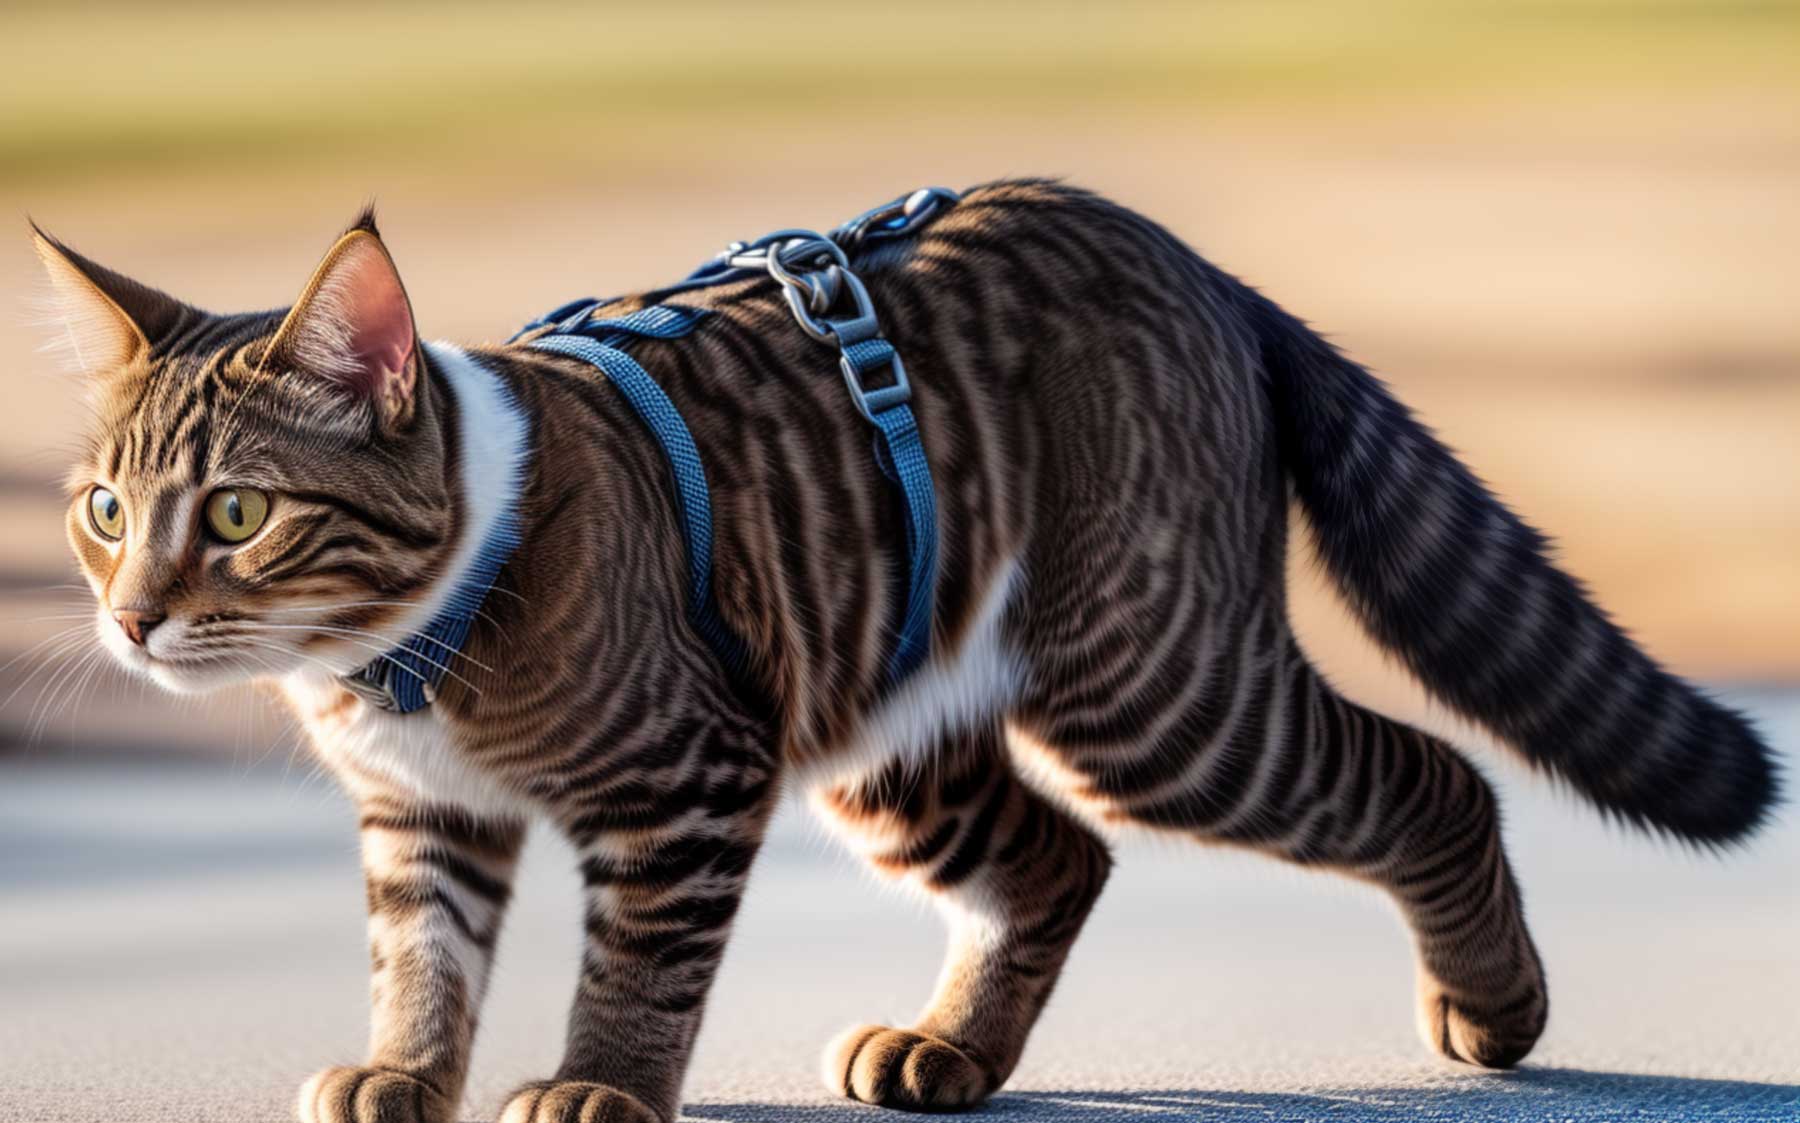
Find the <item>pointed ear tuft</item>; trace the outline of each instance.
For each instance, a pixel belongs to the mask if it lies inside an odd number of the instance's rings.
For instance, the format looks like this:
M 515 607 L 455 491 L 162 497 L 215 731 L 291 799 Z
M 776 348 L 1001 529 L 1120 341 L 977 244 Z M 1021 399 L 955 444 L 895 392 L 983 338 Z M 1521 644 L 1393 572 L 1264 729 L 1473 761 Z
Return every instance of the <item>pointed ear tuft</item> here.
M 170 296 L 106 268 L 81 255 L 31 222 L 34 246 L 51 283 L 53 314 L 59 335 L 51 344 L 67 346 L 78 369 L 90 374 L 109 373 L 147 357 L 158 342 L 170 336 L 188 316 L 202 314 Z
M 326 255 L 272 341 L 268 355 L 307 375 L 322 378 L 373 408 L 382 429 L 390 431 L 405 424 L 410 417 L 419 380 L 420 359 L 416 331 L 408 297 L 392 260 L 374 227 L 372 212 L 366 211 Z
M 366 203 L 355 219 L 345 232 L 347 234 L 359 231 L 380 237 L 376 221 L 376 203 L 372 200 Z

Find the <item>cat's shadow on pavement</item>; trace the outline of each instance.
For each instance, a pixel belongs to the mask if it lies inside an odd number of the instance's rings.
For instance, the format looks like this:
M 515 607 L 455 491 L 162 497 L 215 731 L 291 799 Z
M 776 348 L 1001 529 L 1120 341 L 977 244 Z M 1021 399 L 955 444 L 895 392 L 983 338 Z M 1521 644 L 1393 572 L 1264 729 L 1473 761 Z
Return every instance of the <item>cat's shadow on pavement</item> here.
M 1323 1088 L 1310 1092 L 1241 1092 L 1189 1089 L 1148 1089 L 1130 1092 L 1068 1091 L 1003 1091 L 971 1117 L 987 1123 L 1057 1121 L 1061 1123 L 1160 1123 L 1164 1121 L 1325 1120 L 1335 1123 L 1450 1121 L 1461 1123 L 1605 1123 L 1627 1120 L 1663 1123 L 1702 1120 L 1724 1123 L 1793 1123 L 1800 1118 L 1800 1085 L 1605 1073 L 1573 1069 L 1527 1067 L 1509 1073 L 1477 1076 L 1412 1087 Z M 908 1117 L 854 1104 L 800 1104 L 716 1103 L 689 1105 L 682 1118 L 690 1123 L 871 1123 Z

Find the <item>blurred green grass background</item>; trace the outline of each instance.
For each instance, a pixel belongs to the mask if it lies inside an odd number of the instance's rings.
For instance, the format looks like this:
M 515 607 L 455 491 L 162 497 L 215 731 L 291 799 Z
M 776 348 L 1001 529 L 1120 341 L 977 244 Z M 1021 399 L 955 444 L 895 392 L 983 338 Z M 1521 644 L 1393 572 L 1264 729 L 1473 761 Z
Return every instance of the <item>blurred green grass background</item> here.
M 0 5 L 0 211 L 32 215 L 88 254 L 205 307 L 226 310 L 286 304 L 334 233 L 372 196 L 428 336 L 503 339 L 523 319 L 572 297 L 666 282 L 730 239 L 793 224 L 828 225 L 924 182 L 960 186 L 1007 175 L 1061 175 L 1133 205 L 1304 316 L 1386 377 L 1511 503 L 1559 539 L 1565 561 L 1651 650 L 1682 672 L 1716 680 L 1800 681 L 1800 309 L 1791 264 L 1800 257 L 1800 3 L 1687 0 L 1004 3 L 365 3 Z M 47 333 L 29 311 L 40 273 L 21 224 L 0 250 L 0 645 L 0 666 L 88 608 L 61 538 L 59 480 L 85 420 L 81 391 L 36 351 Z M 116 708 L 40 699 L 29 683 L 0 714 L 0 752 L 31 724 L 71 748 L 142 734 L 216 744 L 223 710 L 143 701 Z M 1338 681 L 1367 700 L 1417 713 L 1420 700 L 1373 656 L 1299 559 L 1294 610 L 1304 638 Z M 0 699 L 42 669 L 27 658 L 0 670 Z
M 68 4 L 0 13 L 0 177 L 41 181 L 130 169 L 178 170 L 249 160 L 285 163 L 372 153 L 426 161 L 497 143 L 509 159 L 588 165 L 626 130 L 633 144 L 683 145 L 689 129 L 711 134 L 774 117 L 815 132 L 823 150 L 849 118 L 952 113 L 962 107 L 1117 113 L 1192 108 L 1209 114 L 1359 112 L 1445 101 L 1553 104 L 1584 93 L 1672 100 L 1692 93 L 1800 88 L 1800 3 L 1589 0 L 1453 3 L 1428 0 L 1048 3 L 715 3 L 561 4 Z

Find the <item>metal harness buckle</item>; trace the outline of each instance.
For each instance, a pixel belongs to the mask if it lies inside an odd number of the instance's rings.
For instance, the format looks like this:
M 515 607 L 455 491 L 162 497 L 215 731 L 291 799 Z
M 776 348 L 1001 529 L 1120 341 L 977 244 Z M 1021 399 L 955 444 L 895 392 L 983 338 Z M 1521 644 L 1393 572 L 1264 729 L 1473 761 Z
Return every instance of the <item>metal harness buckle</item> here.
M 833 231 L 829 236 L 807 229 L 782 229 L 750 243 L 734 242 L 716 257 L 713 269 L 766 271 L 779 285 L 796 323 L 809 337 L 840 349 L 840 370 L 855 407 L 872 424 L 878 415 L 911 401 L 911 388 L 903 361 L 882 336 L 879 321 L 867 287 L 850 267 L 846 249 L 905 235 L 960 199 L 957 193 L 946 188 L 927 187 L 868 211 Z M 892 383 L 872 388 L 865 385 L 866 376 L 885 367 L 892 373 Z
M 840 356 L 840 368 L 853 403 L 864 418 L 872 424 L 878 424 L 876 415 L 910 402 L 911 389 L 904 363 L 898 352 L 884 339 L 876 337 L 842 349 Z M 885 386 L 870 388 L 864 385 L 863 376 L 884 366 L 890 370 L 893 381 Z
M 878 414 L 911 401 L 911 390 L 903 362 L 896 350 L 883 338 L 871 297 L 861 279 L 849 269 L 847 255 L 836 241 L 816 236 L 793 238 L 767 247 L 765 269 L 781 284 L 787 303 L 801 329 L 817 341 L 837 346 L 840 352 L 839 366 L 852 401 L 861 416 L 874 425 Z M 871 389 L 864 384 L 865 376 L 886 367 L 892 372 L 892 383 Z M 834 307 L 843 309 L 836 315 L 828 314 Z

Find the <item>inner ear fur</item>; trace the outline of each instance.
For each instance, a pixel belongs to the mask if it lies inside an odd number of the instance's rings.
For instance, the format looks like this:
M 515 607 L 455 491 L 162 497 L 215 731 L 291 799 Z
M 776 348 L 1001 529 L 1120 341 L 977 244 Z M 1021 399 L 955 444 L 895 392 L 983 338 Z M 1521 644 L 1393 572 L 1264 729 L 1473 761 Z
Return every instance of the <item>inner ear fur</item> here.
M 367 211 L 327 252 L 272 339 L 265 365 L 271 361 L 327 381 L 374 408 L 384 428 L 400 425 L 410 416 L 419 381 L 420 360 L 417 334 L 409 299 L 396 268 Z
M 50 280 L 57 326 L 63 334 L 55 343 L 65 343 L 71 348 L 76 365 L 89 375 L 110 372 L 148 358 L 158 344 L 168 340 L 187 318 L 204 314 L 167 294 L 107 268 L 82 255 L 32 222 L 33 244 Z

